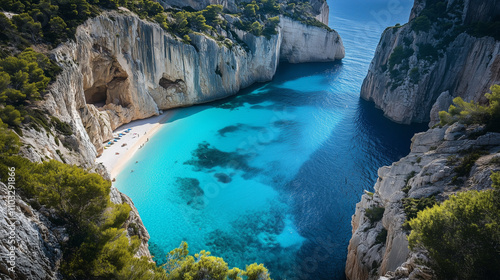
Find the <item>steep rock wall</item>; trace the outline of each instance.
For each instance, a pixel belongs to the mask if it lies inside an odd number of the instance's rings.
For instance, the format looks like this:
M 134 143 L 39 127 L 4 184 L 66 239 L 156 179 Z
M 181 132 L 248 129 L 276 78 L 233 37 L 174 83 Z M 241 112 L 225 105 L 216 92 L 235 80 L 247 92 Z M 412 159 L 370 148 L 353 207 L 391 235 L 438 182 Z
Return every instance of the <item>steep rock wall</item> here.
M 388 279 L 432 279 L 432 271 L 420 263 L 427 258 L 423 252 L 409 252 L 407 237 L 409 232 L 402 228 L 406 218 L 402 202 L 402 198 L 422 198 L 434 195 L 439 201 L 443 200 L 451 194 L 465 190 L 481 190 L 491 187 L 490 174 L 500 170 L 500 166 L 497 162 L 500 157 L 500 133 L 481 133 L 484 128 L 477 126 L 466 127 L 458 124 L 446 127 L 433 129 L 417 134 L 413 137 L 410 154 L 389 166 L 383 167 L 378 170 L 378 179 L 374 187 L 375 193 L 366 192 L 356 207 L 356 211 L 352 218 L 353 234 L 349 244 L 346 268 L 347 279 L 379 279 L 379 276 L 386 275 Z M 452 179 L 456 174 L 453 170 L 467 152 L 476 149 L 486 150 L 488 154 L 481 157 L 476 161 L 468 177 L 464 177 L 464 182 L 453 184 Z M 367 217 L 366 212 L 374 207 L 381 207 L 385 210 L 382 218 L 378 221 L 371 222 Z M 378 238 L 383 230 L 387 231 L 386 240 Z M 484 134 L 473 141 L 473 135 Z M 451 156 L 456 156 L 455 160 L 449 160 Z
M 326 25 L 330 24 L 329 23 L 329 6 L 326 0 L 311 0 L 309 2 L 312 7 L 315 14 L 316 14 L 315 18 Z
M 411 14 L 409 23 L 401 27 L 392 27 L 385 30 L 380 41 L 361 90 L 361 95 L 364 99 L 372 101 L 384 111 L 385 116 L 398 123 L 425 122 L 430 121 L 430 127 L 438 122 L 437 112 L 448 108 L 453 98 L 459 96 L 468 101 L 484 102 L 484 93 L 488 92 L 490 86 L 500 81 L 500 42 L 492 37 L 477 38 L 459 30 L 465 27 L 470 27 L 479 21 L 490 22 L 499 19 L 500 1 L 458 1 L 445 0 L 446 12 L 441 15 L 438 23 L 432 21 L 428 31 L 417 23 L 426 10 L 426 0 L 416 0 Z M 390 60 L 392 54 L 399 51 L 399 55 L 394 55 L 392 64 Z M 436 102 L 441 95 L 440 102 Z
M 63 66 L 65 75 L 61 76 L 60 85 L 69 84 L 71 88 L 64 91 L 71 93 L 69 98 L 64 94 L 53 94 L 54 100 L 59 99 L 67 101 L 68 113 L 73 119 L 74 126 L 79 129 L 84 127 L 88 134 L 88 139 L 80 138 L 87 146 L 89 141 L 96 149 L 88 148 L 92 155 L 101 153 L 103 149 L 102 143 L 110 139 L 112 131 L 124 123 L 158 114 L 160 110 L 183 106 L 188 106 L 227 97 L 256 82 L 270 81 L 275 73 L 280 59 L 292 62 L 332 61 L 344 57 L 344 49 L 341 39 L 336 32 L 295 22 L 282 16 L 278 33 L 270 38 L 258 37 L 237 29 L 233 29 L 234 34 L 247 46 L 234 45 L 230 48 L 202 35 L 190 34 L 193 43 L 186 44 L 173 37 L 156 24 L 144 21 L 132 14 L 125 12 L 110 12 L 89 20 L 77 29 L 76 42 L 67 44 L 55 50 L 54 55 Z
M 287 17 L 281 17 L 280 24 L 282 32 L 283 41 L 281 45 L 280 56 L 281 59 L 292 63 L 298 63 L 316 61 L 332 61 L 344 58 L 345 56 L 345 52 L 341 38 L 336 31 L 328 31 L 322 28 L 313 26 L 309 26 L 293 20 Z
M 124 123 L 158 114 L 159 110 L 202 103 L 232 95 L 255 82 L 267 81 L 272 79 L 278 65 L 281 36 L 277 35 L 268 40 L 264 37 L 257 37 L 240 31 L 241 39 L 250 47 L 248 52 L 238 45 L 230 49 L 205 36 L 195 34 L 191 34 L 192 44 L 186 44 L 173 37 L 156 24 L 143 21 L 134 15 L 112 13 L 102 15 L 88 21 L 77 29 L 75 59 L 78 63 L 83 82 L 82 86 L 86 96 L 102 102 L 86 105 L 92 117 L 86 118 L 84 123 L 96 148 L 100 151 L 103 142 L 109 139 L 107 133 L 100 133 L 104 129 L 111 131 Z
M 62 252 L 59 242 L 67 237 L 63 228 L 54 226 L 46 217 L 27 204 L 16 194 L 13 199 L 8 199 L 13 193 L 8 193 L 6 184 L 0 183 L 0 208 L 6 210 L 0 212 L 0 253 L 2 257 L 0 264 L 0 278 L 5 280 L 32 279 L 39 279 L 43 280 L 54 279 L 62 279 L 58 272 L 59 264 L 62 257 Z M 8 214 L 10 211 L 8 207 L 13 205 L 12 215 Z M 14 254 L 14 259 L 10 258 L 12 251 Z M 9 238 L 12 235 L 14 239 Z

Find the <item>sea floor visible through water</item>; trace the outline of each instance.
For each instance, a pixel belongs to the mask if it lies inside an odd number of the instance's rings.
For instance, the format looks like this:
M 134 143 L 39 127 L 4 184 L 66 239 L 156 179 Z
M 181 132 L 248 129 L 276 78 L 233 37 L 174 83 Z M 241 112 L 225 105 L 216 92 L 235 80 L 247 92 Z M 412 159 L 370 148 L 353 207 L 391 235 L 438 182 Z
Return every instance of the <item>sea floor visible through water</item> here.
M 264 263 L 274 279 L 343 279 L 348 242 L 351 235 L 351 217 L 363 191 L 373 189 L 378 168 L 397 160 L 409 152 L 410 140 L 413 134 L 424 129 L 424 125 L 405 126 L 389 122 L 374 105 L 359 98 L 360 86 L 381 33 L 366 38 L 366 47 L 355 46 L 355 42 L 347 33 L 356 31 L 356 23 L 342 18 L 333 18 L 346 46 L 347 56 L 342 62 L 326 63 L 312 63 L 296 65 L 282 63 L 273 81 L 252 86 L 234 97 L 208 104 L 173 110 L 173 116 L 126 165 L 115 183 L 118 189 L 132 198 L 150 235 L 150 249 L 157 262 L 163 262 L 167 253 L 184 241 L 188 242 L 191 254 L 207 249 L 214 255 L 223 257 L 230 267 L 237 266 L 244 269 L 246 264 Z

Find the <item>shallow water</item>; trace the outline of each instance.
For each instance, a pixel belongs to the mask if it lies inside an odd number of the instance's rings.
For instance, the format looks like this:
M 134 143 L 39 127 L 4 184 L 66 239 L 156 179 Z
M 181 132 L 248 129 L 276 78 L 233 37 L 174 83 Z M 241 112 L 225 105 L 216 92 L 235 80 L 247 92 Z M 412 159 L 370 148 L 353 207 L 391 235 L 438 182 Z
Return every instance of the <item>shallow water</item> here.
M 341 62 L 294 65 L 282 64 L 272 82 L 253 86 L 235 97 L 205 105 L 175 110 L 175 115 L 132 159 L 117 178 L 116 186 L 132 198 L 151 237 L 150 249 L 160 263 L 164 255 L 184 241 L 188 242 L 192 253 L 205 249 L 224 258 L 229 265 L 242 267 L 253 262 L 263 263 L 269 268 L 273 279 L 343 279 L 347 247 L 351 232 L 351 217 L 364 189 L 372 190 L 378 168 L 397 160 L 408 153 L 411 135 L 424 126 L 403 126 L 388 121 L 372 104 L 359 99 L 359 91 L 381 32 L 366 32 L 367 24 L 333 15 L 330 23 L 342 36 L 347 52 L 346 58 Z

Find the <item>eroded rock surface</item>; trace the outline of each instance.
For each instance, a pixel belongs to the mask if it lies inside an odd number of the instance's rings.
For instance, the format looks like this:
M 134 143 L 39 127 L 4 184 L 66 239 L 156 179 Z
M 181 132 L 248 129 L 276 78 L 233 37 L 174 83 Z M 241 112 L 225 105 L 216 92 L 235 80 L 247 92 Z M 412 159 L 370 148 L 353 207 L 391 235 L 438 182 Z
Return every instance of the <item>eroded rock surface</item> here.
M 390 279 L 432 279 L 432 270 L 420 264 L 428 257 L 422 252 L 409 252 L 407 237 L 409 233 L 402 226 L 406 219 L 402 201 L 405 198 L 423 198 L 433 196 L 439 201 L 446 199 L 449 195 L 466 190 L 481 190 L 490 188 L 491 184 L 490 176 L 492 172 L 500 171 L 500 133 L 485 132 L 484 127 L 476 126 L 466 127 L 460 124 L 431 129 L 425 132 L 416 134 L 413 138 L 410 154 L 389 166 L 380 168 L 374 193 L 365 193 L 360 201 L 356 206 L 356 211 L 352 218 L 353 235 L 350 241 L 346 266 L 346 274 L 348 279 L 378 279 L 382 275 L 386 275 Z M 455 168 L 460 164 L 463 157 L 478 150 L 484 153 L 475 163 L 468 175 L 456 178 Z M 383 216 L 377 221 L 371 222 L 367 217 L 366 213 L 375 207 L 384 208 Z M 382 238 L 383 231 L 387 232 L 386 239 Z
M 425 9 L 429 9 L 433 1 L 416 0 L 408 24 L 387 28 L 382 36 L 361 90 L 361 95 L 364 99 L 372 101 L 384 111 L 385 116 L 394 121 L 407 124 L 414 122 L 430 122 L 430 127 L 439 122 L 437 112 L 448 108 L 454 97 L 461 97 L 467 101 L 486 102 L 484 95 L 493 84 L 500 82 L 500 42 L 494 38 L 463 31 L 467 29 L 471 30 L 479 21 L 491 23 L 500 12 L 500 1 L 480 0 L 476 1 L 458 0 L 445 0 L 446 12 L 442 12 L 438 20 L 430 19 L 430 26 L 427 32 L 420 22 L 425 21 Z

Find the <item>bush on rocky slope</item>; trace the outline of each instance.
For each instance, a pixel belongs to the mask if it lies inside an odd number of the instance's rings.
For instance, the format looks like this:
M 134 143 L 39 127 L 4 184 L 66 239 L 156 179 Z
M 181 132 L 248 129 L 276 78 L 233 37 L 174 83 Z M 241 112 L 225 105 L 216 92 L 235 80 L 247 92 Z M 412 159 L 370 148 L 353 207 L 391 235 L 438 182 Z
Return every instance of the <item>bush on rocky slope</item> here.
M 440 122 L 441 126 L 458 122 L 466 124 L 486 124 L 489 131 L 500 131 L 500 85 L 493 85 L 491 88 L 492 94 L 487 93 L 485 95 L 489 102 L 488 106 L 483 106 L 472 101 L 470 102 L 465 102 L 462 98 L 458 97 L 453 100 L 454 105 L 450 105 L 448 112 L 444 111 L 439 112 Z
M 417 217 L 409 222 L 412 231 L 409 237 L 409 244 L 412 251 L 418 247 L 424 248 L 428 251 L 431 258 L 430 266 L 434 269 L 441 279 L 494 279 L 500 274 L 500 254 L 498 250 L 500 246 L 500 173 L 492 173 L 492 190 L 480 191 L 466 191 L 453 196 L 441 204 L 425 210 L 418 213 Z

